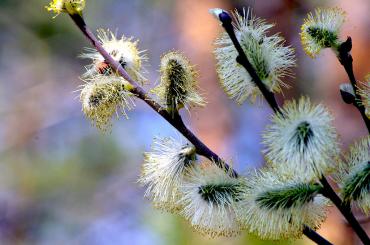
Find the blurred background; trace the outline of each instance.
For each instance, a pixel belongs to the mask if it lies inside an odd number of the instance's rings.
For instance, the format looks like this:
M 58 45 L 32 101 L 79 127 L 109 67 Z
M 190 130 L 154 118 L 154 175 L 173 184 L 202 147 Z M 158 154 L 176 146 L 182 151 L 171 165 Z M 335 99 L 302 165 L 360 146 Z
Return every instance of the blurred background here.
M 155 210 L 143 196 L 144 189 L 136 183 L 143 158 L 142 152 L 149 150 L 153 135 L 181 137 L 173 128 L 144 104 L 138 101 L 136 109 L 129 113 L 130 120 L 120 119 L 115 121 L 111 134 L 100 134 L 83 116 L 76 91 L 83 82 L 78 78 L 84 71 L 85 61 L 77 58 L 84 47 L 89 45 L 67 16 L 61 15 L 54 19 L 52 14 L 45 11 L 44 6 L 48 4 L 48 0 L 0 0 L 0 244 L 88 244 L 99 245 L 124 244 L 313 244 L 307 240 L 275 242 L 261 241 L 245 233 L 235 238 L 210 239 L 199 236 L 181 218 Z M 187 123 L 210 147 L 233 164 L 238 171 L 247 172 L 250 168 L 263 166 L 263 159 L 261 153 L 261 135 L 272 111 L 264 104 L 257 106 L 244 105 L 238 106 L 227 98 L 219 87 L 215 72 L 215 61 L 212 54 L 213 42 L 222 29 L 208 12 L 208 8 L 219 7 L 230 9 L 252 6 L 256 15 L 277 24 L 273 31 L 281 33 L 296 50 L 298 65 L 295 79 L 289 79 L 293 89 L 284 91 L 284 97 L 279 97 L 280 102 L 303 94 L 312 97 L 313 101 L 326 103 L 335 116 L 335 124 L 341 136 L 343 150 L 355 139 L 367 133 L 360 116 L 356 110 L 342 102 L 338 90 L 338 84 L 347 81 L 347 77 L 333 53 L 326 49 L 317 59 L 313 60 L 304 55 L 299 39 L 299 31 L 305 15 L 316 7 L 329 6 L 341 6 L 348 15 L 342 34 L 352 36 L 353 44 L 354 69 L 358 80 L 362 80 L 370 68 L 369 58 L 370 54 L 370 0 L 309 1 L 287 0 L 264 1 L 188 0 L 88 0 L 84 16 L 92 29 L 107 28 L 140 40 L 139 48 L 146 50 L 149 58 L 148 75 L 153 84 L 157 81 L 160 55 L 164 52 L 173 49 L 180 49 L 196 64 L 201 75 L 200 85 L 209 103 L 206 108 L 193 111 L 191 115 L 184 113 Z M 327 221 L 318 232 L 336 244 L 358 244 L 358 240 L 336 210 L 332 207 Z M 364 227 L 370 232 L 370 224 L 364 223 Z M 361 219 L 361 213 L 355 213 Z

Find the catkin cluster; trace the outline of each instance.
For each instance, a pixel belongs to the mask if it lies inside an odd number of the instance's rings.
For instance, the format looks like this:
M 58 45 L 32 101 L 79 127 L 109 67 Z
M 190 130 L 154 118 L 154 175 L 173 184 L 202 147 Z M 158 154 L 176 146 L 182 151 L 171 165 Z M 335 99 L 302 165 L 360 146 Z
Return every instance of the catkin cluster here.
M 198 147 L 183 139 L 155 137 L 151 150 L 144 154 L 144 161 L 139 181 L 146 189 L 145 196 L 150 199 L 155 207 L 184 217 L 195 230 L 210 236 L 233 236 L 244 230 L 265 239 L 301 238 L 305 228 L 318 229 L 326 217 L 326 212 L 329 202 L 323 195 L 323 186 L 319 183 L 322 177 L 333 174 L 340 187 L 342 197 L 346 205 L 358 205 L 367 215 L 370 211 L 370 139 L 368 135 L 351 145 L 347 153 L 341 155 L 338 135 L 333 125 L 333 116 L 325 105 L 313 103 L 306 95 L 297 100 L 288 101 L 270 118 L 270 122 L 263 134 L 264 155 L 267 166 L 243 176 L 233 174 L 231 169 L 216 159 L 201 160 Z M 262 83 L 270 93 L 280 93 L 289 86 L 283 80 L 288 76 L 293 76 L 292 69 L 296 64 L 293 47 L 285 45 L 284 37 L 277 34 L 268 34 L 273 25 L 245 10 L 241 13 L 234 12 L 236 40 Z M 119 116 L 134 108 L 135 87 L 119 75 L 96 49 L 86 49 L 81 57 L 90 61 L 82 78 L 85 82 L 80 90 L 80 97 L 83 112 L 93 125 L 104 131 L 110 128 L 114 115 Z M 198 72 L 185 55 L 177 51 L 170 51 L 161 56 L 159 84 L 150 90 L 158 102 L 173 120 L 178 119 L 182 108 L 189 110 L 195 106 L 205 106 L 205 101 L 200 94 L 197 81 Z M 241 105 L 245 100 L 253 102 L 262 94 L 252 77 L 239 62 L 238 58 L 240 50 L 235 49 L 235 40 L 230 39 L 229 33 L 224 32 L 215 42 L 216 68 L 221 86 L 229 97 Z M 300 35 L 303 48 L 309 56 L 316 57 L 323 48 L 331 48 L 337 56 L 342 42 L 339 37 L 340 28 L 346 18 L 344 12 L 338 8 L 328 9 L 318 9 L 304 20 Z M 146 84 L 144 64 L 147 60 L 145 52 L 138 50 L 138 41 L 124 36 L 119 37 L 109 30 L 98 30 L 98 39 L 104 49 L 138 84 Z M 339 87 L 344 100 L 349 103 L 358 103 L 364 107 L 368 117 L 370 109 L 370 82 L 369 78 L 358 89 L 358 96 L 351 84 L 344 84 Z M 63 12 L 81 15 L 86 1 L 54 0 L 46 8 L 58 14 Z M 211 13 L 220 21 L 228 12 L 220 9 L 211 9 Z M 358 98 L 362 101 L 355 101 L 351 98 Z

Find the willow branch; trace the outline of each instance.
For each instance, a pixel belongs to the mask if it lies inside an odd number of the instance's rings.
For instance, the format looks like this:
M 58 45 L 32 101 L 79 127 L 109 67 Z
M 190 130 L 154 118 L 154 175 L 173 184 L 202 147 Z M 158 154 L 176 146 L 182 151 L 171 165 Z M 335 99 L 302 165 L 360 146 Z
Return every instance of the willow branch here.
M 114 70 L 134 87 L 131 91 L 136 97 L 142 100 L 161 116 L 169 123 L 175 128 L 186 138 L 193 144 L 196 149 L 197 154 L 201 155 L 205 157 L 214 162 L 221 168 L 225 168 L 225 169 L 233 178 L 238 176 L 237 172 L 233 169 L 226 163 L 215 153 L 209 148 L 192 132 L 186 127 L 180 115 L 178 113 L 173 117 L 168 113 L 166 109 L 152 99 L 138 83 L 132 79 L 121 65 L 111 57 L 111 55 L 106 51 L 98 40 L 88 27 L 85 22 L 82 16 L 75 14 L 77 15 L 69 15 L 77 26 L 91 43 L 94 48 L 103 56 L 105 60 Z
M 361 101 L 361 97 L 358 90 L 357 83 L 354 73 L 353 68 L 353 60 L 352 56 L 350 52 L 352 48 L 352 41 L 351 37 L 348 37 L 346 41 L 341 44 L 338 49 L 339 53 L 338 56 L 339 61 L 344 68 L 348 76 L 352 86 L 354 92 L 355 98 L 355 99 L 352 104 L 357 108 L 361 115 L 370 134 L 370 119 L 366 116 L 365 112 L 365 108 Z
M 349 205 L 344 204 L 344 203 L 336 193 L 330 185 L 326 178 L 322 177 L 320 180 L 321 185 L 322 184 L 323 188 L 321 192 L 320 193 L 333 202 L 333 203 L 338 209 L 346 219 L 354 231 L 358 236 L 363 243 L 364 244 L 370 244 L 370 240 L 366 233 L 357 220 L 353 214 Z
M 308 238 L 314 242 L 319 245 L 333 245 L 333 244 L 324 238 L 315 231 L 309 227 L 307 226 L 305 226 L 303 230 L 303 234 Z
M 354 73 L 353 68 L 353 60 L 352 56 L 350 52 L 352 48 L 352 40 L 349 36 L 346 41 L 341 44 L 338 49 L 338 59 L 341 64 L 344 68 L 348 76 L 352 86 L 354 93 L 355 98 L 352 104 L 357 108 L 361 115 L 370 134 L 370 122 L 369 118 L 365 115 L 365 108 L 361 101 L 361 97 L 358 90 L 357 83 Z M 353 214 L 349 205 L 345 205 L 343 201 L 339 198 L 326 179 L 323 176 L 320 181 L 324 187 L 324 191 L 323 195 L 330 199 L 347 220 L 348 224 L 350 225 L 359 237 L 364 244 L 370 244 L 370 240 L 366 233 L 363 229 L 358 221 Z
M 232 19 L 228 13 L 223 11 L 218 17 L 222 23 L 222 25 L 232 41 L 234 46 L 238 52 L 238 56 L 236 61 L 244 67 L 250 75 L 255 84 L 259 89 L 267 102 L 276 115 L 278 113 L 282 114 L 282 113 L 277 103 L 273 92 L 269 91 L 266 87 L 261 80 L 253 67 L 249 61 L 237 38 L 236 37 L 232 23 Z M 328 245 L 332 244 L 309 227 L 305 225 L 303 230 L 303 234 L 308 238 L 318 244 Z

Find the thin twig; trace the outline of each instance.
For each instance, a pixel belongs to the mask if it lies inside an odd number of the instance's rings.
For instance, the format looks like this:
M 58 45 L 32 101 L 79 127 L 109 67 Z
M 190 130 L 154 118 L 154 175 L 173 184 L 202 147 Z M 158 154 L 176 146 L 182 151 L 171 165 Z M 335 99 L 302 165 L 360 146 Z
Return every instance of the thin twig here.
M 323 192 L 321 194 L 333 202 L 334 204 L 346 219 L 351 226 L 354 231 L 358 236 L 363 243 L 364 244 L 370 244 L 370 240 L 366 233 L 361 226 L 353 214 L 349 205 L 345 205 L 344 203 L 336 193 L 330 185 L 326 178 L 323 176 L 320 180 L 321 185 L 322 183 L 323 188 L 321 192 Z
M 346 41 L 341 44 L 338 49 L 338 59 L 341 64 L 344 68 L 348 76 L 352 86 L 354 93 L 355 98 L 352 104 L 358 109 L 362 117 L 367 128 L 370 134 L 370 122 L 369 118 L 365 115 L 365 108 L 361 101 L 361 96 L 359 93 L 357 85 L 357 81 L 354 74 L 353 67 L 353 60 L 352 56 L 350 52 L 352 48 L 352 40 L 349 36 Z M 370 240 L 366 233 L 362 228 L 359 222 L 353 214 L 350 205 L 345 205 L 342 200 L 338 197 L 325 178 L 324 177 L 319 181 L 323 184 L 326 196 L 334 203 L 346 219 L 347 219 L 348 223 L 353 229 L 359 237 L 364 244 L 370 244 Z
M 361 97 L 358 90 L 357 83 L 354 73 L 353 68 L 353 60 L 352 56 L 350 52 L 352 48 L 352 41 L 351 37 L 348 37 L 346 41 L 341 44 L 338 49 L 339 52 L 338 57 L 340 63 L 341 63 L 345 70 L 348 76 L 352 86 L 354 92 L 355 98 L 354 102 L 353 100 L 353 105 L 359 110 L 367 128 L 370 134 L 370 119 L 366 116 L 365 112 L 365 108 L 363 104 L 361 102 Z
M 333 244 L 324 238 L 315 231 L 309 227 L 308 226 L 304 226 L 303 233 L 304 235 L 314 242 L 319 245 L 333 245 Z
M 233 177 L 238 177 L 238 173 L 233 169 L 226 163 L 215 153 L 210 149 L 195 135 L 186 127 L 180 115 L 178 114 L 173 117 L 168 113 L 166 109 L 152 99 L 137 82 L 133 80 L 119 63 L 112 58 L 110 54 L 106 51 L 98 40 L 88 27 L 85 22 L 82 16 L 75 14 L 77 15 L 69 15 L 77 26 L 91 43 L 94 48 L 103 56 L 106 62 L 122 76 L 126 80 L 132 85 L 133 85 L 134 89 L 130 91 L 137 97 L 141 99 L 160 115 L 175 128 L 186 138 L 193 144 L 196 149 L 197 154 L 204 156 L 210 160 L 215 162 L 220 168 L 224 168 Z

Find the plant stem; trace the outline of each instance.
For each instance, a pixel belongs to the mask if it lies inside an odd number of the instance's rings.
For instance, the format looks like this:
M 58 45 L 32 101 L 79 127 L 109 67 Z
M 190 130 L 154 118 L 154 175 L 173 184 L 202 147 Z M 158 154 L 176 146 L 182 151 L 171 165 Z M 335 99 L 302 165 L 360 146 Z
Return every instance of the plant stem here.
M 278 106 L 273 93 L 267 90 L 254 69 L 248 60 L 239 42 L 236 37 L 232 23 L 232 19 L 228 13 L 222 12 L 219 16 L 223 26 L 233 43 L 239 54 L 237 58 L 237 62 L 244 66 L 251 76 L 253 80 L 275 113 L 281 113 L 280 109 Z M 364 244 L 370 244 L 370 240 L 366 233 L 362 228 L 351 211 L 350 207 L 345 206 L 342 201 L 331 187 L 324 176 L 320 180 L 324 188 L 323 192 L 322 194 L 331 200 L 343 215 Z M 355 100 L 354 104 L 361 114 L 370 133 L 370 121 L 365 114 L 365 107 L 360 103 L 361 98 L 358 92 L 356 81 L 353 71 L 352 63 L 353 59 L 349 52 L 352 46 L 351 39 L 350 36 L 345 43 L 341 45 L 339 55 L 339 60 L 344 67 L 349 77 L 355 93 Z
M 280 109 L 277 103 L 273 92 L 269 91 L 259 77 L 252 65 L 249 61 L 240 44 L 235 34 L 231 16 L 227 12 L 223 11 L 219 16 L 219 18 L 222 23 L 222 25 L 232 41 L 238 53 L 238 57 L 237 57 L 236 61 L 245 68 L 252 78 L 252 79 L 255 84 L 259 89 L 263 96 L 275 113 L 277 112 L 281 113 Z
M 309 227 L 308 226 L 304 226 L 303 233 L 305 236 L 314 242 L 319 245 L 332 245 L 332 243 L 331 243 L 324 238 L 315 231 Z
M 365 112 L 365 108 L 361 102 L 361 97 L 358 90 L 357 83 L 354 73 L 353 68 L 353 59 L 350 53 L 350 52 L 352 48 L 352 41 L 351 37 L 348 37 L 346 41 L 341 44 L 338 49 L 339 52 L 338 57 L 340 63 L 341 63 L 345 70 L 350 80 L 355 95 L 355 99 L 353 103 L 354 106 L 359 110 L 367 128 L 370 134 L 370 119 L 366 116 Z
M 152 99 L 137 82 L 133 80 L 119 63 L 112 58 L 110 54 L 106 51 L 98 40 L 88 27 L 85 22 L 82 16 L 75 14 L 77 15 L 69 15 L 77 26 L 91 43 L 94 48 L 102 55 L 107 63 L 114 69 L 126 80 L 134 87 L 131 91 L 134 95 L 142 100 L 147 104 L 160 115 L 175 128 L 186 138 L 193 144 L 196 149 L 197 154 L 201 155 L 207 158 L 217 164 L 220 168 L 224 168 L 232 177 L 238 177 L 238 173 L 233 169 L 226 163 L 215 153 L 210 149 L 193 133 L 186 127 L 180 115 L 178 114 L 173 117 L 168 113 L 166 109 Z
M 320 182 L 323 186 L 322 193 L 320 193 L 329 199 L 330 199 L 346 219 L 351 226 L 354 231 L 358 236 L 363 243 L 364 244 L 370 244 L 370 240 L 366 233 L 361 226 L 353 214 L 349 205 L 345 205 L 344 203 L 332 188 L 327 180 L 323 175 L 320 180 Z
M 237 62 L 245 68 L 252 78 L 254 82 L 259 89 L 271 108 L 272 108 L 275 114 L 279 113 L 282 114 L 282 113 L 277 103 L 275 98 L 274 93 L 269 91 L 258 76 L 255 70 L 249 61 L 237 38 L 236 37 L 232 23 L 232 19 L 227 12 L 223 11 L 219 16 L 221 22 L 223 27 L 228 34 L 234 45 L 238 53 Z M 303 234 L 317 244 L 329 245 L 332 244 L 309 227 L 305 225 L 303 230 Z

